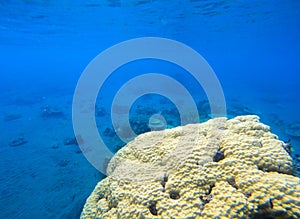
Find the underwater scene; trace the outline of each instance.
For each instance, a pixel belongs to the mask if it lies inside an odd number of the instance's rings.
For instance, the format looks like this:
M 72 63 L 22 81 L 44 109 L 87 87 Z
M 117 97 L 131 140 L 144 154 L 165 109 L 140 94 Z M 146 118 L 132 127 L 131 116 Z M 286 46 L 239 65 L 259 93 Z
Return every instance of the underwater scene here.
M 183 0 L 89 0 L 85 1 L 73 0 L 50 1 L 34 0 L 1 0 L 0 5 L 0 171 L 0 218 L 56 218 L 60 219 L 87 218 L 252 218 L 300 219 L 300 0 L 277 1 L 257 0 Z

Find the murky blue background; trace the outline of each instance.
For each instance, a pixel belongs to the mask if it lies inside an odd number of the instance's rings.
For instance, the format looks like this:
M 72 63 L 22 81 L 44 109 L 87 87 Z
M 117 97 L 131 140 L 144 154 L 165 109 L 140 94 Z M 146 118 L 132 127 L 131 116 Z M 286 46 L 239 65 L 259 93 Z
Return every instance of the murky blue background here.
M 300 94 L 299 90 L 300 74 L 300 2 L 295 0 L 285 1 L 198 1 L 134 0 L 80 1 L 2 0 L 0 4 L 0 132 L 0 194 L 0 218 L 78 218 L 85 200 L 102 176 L 86 160 L 76 144 L 72 144 L 73 133 L 71 119 L 72 96 L 78 79 L 89 62 L 102 51 L 115 44 L 132 38 L 152 36 L 169 38 L 185 43 L 200 53 L 213 68 L 223 87 L 229 113 L 233 116 L 244 114 L 258 114 L 263 122 L 271 126 L 272 131 L 285 141 L 291 139 L 296 154 L 300 154 L 300 139 L 294 134 L 300 130 Z M 103 93 L 103 98 L 112 96 L 122 83 L 126 83 L 126 77 L 115 76 L 114 83 L 107 84 Z M 136 68 L 144 71 L 148 68 L 147 63 L 137 63 Z M 182 77 L 180 81 L 194 92 L 193 86 L 189 87 L 187 78 Z M 103 129 L 109 127 L 109 120 Z M 178 72 L 174 72 L 174 77 L 178 77 Z M 206 96 L 199 90 L 204 100 Z M 113 149 L 121 147 L 112 145 Z

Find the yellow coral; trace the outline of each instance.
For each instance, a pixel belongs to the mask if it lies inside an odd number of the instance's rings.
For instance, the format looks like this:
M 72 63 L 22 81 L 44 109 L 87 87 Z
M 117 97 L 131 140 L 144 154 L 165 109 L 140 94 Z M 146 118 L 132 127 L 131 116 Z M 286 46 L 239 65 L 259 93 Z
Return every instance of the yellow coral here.
M 100 182 L 98 184 L 88 199 L 80 218 L 221 218 L 261 218 L 265 217 L 280 218 L 300 218 L 300 179 L 292 175 L 293 171 L 292 160 L 282 146 L 283 144 L 274 134 L 270 133 L 270 128 L 259 122 L 258 116 L 241 116 L 230 120 L 223 118 L 213 119 L 201 124 L 194 124 L 163 131 L 158 131 L 142 134 L 119 151 L 110 162 L 108 168 L 109 176 Z

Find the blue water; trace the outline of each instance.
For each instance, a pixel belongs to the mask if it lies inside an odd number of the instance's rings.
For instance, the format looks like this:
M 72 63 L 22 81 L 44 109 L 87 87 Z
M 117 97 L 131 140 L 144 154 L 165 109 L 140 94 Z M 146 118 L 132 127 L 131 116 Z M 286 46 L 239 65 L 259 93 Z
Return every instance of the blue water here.
M 300 78 L 300 2 L 295 0 L 287 1 L 196 1 L 135 0 L 77 1 L 6 0 L 0 2 L 0 129 L 0 157 L 0 218 L 78 218 L 86 198 L 103 175 L 93 168 L 85 158 L 76 144 L 68 143 L 74 136 L 72 125 L 72 102 L 74 90 L 81 74 L 90 61 L 102 51 L 125 40 L 140 37 L 163 37 L 179 41 L 189 46 L 201 54 L 213 68 L 223 88 L 229 116 L 248 114 L 258 114 L 263 122 L 271 126 L 271 130 L 283 140 L 291 139 L 295 154 L 300 154 L 300 138 L 288 135 L 286 130 L 293 125 L 300 127 L 300 94 L 299 90 Z M 209 110 L 206 106 L 207 99 L 203 90 L 182 70 L 168 64 L 151 61 L 131 63 L 118 70 L 107 80 L 96 104 L 105 108 L 106 116 L 97 116 L 97 125 L 100 133 L 110 148 L 114 152 L 124 145 L 113 133 L 110 118 L 110 105 L 114 96 L 120 87 L 129 79 L 144 73 L 161 71 L 177 80 L 190 91 L 201 112 L 200 121 L 209 120 Z M 131 111 L 131 123 L 141 121 L 142 125 L 135 128 L 137 132 L 149 131 L 144 127 L 152 113 L 159 113 L 165 117 L 169 127 L 180 125 L 176 108 L 169 100 L 158 95 L 144 96 L 136 102 Z M 21 145 L 13 145 L 17 140 L 21 141 Z M 138 118 L 138 111 L 144 113 Z

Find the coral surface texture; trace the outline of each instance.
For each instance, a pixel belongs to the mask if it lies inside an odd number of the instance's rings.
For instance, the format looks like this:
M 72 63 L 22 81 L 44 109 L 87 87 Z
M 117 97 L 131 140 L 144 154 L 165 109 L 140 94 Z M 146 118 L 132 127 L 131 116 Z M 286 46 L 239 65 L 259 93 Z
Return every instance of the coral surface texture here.
M 298 177 L 293 176 L 293 161 L 289 154 L 284 148 L 284 142 L 279 140 L 277 136 L 270 132 L 270 127 L 259 122 L 259 117 L 254 116 L 239 116 L 229 120 L 225 118 L 216 118 L 200 124 L 192 124 L 165 130 L 148 132 L 140 135 L 117 152 L 108 164 L 107 171 L 108 176 L 100 181 L 88 199 L 81 214 L 81 218 L 186 218 L 254 218 L 296 218 L 300 218 L 300 181 Z

